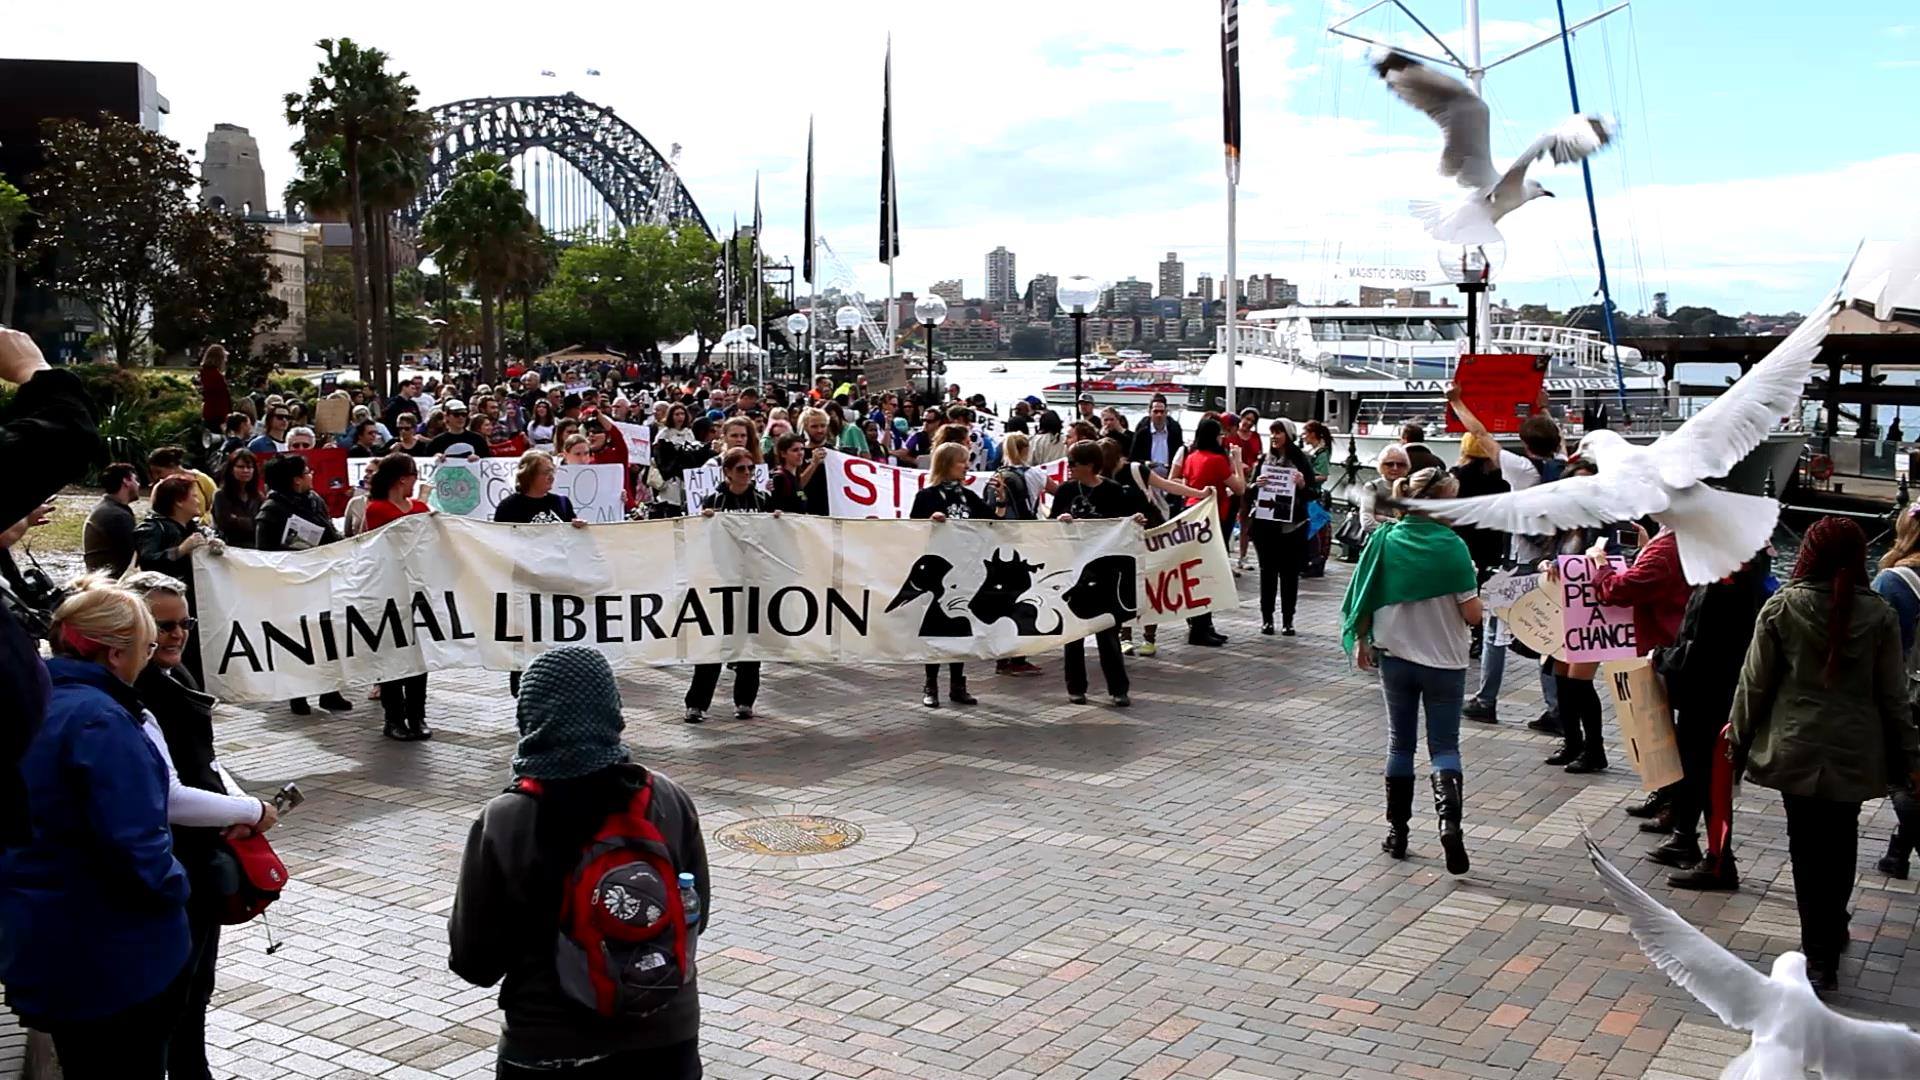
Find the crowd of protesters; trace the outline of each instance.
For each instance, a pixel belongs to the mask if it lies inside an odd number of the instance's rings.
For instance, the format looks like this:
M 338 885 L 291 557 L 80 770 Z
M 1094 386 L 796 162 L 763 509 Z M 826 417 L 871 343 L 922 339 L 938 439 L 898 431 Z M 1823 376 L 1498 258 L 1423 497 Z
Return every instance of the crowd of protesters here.
M 622 466 L 628 516 L 826 514 L 828 451 L 931 470 L 910 511 L 922 520 L 1168 520 L 1188 499 L 1217 498 L 1221 541 L 1237 570 L 1257 558 L 1262 632 L 1295 635 L 1300 578 L 1321 574 L 1336 531 L 1359 548 L 1342 607 L 1342 645 L 1382 685 L 1387 857 L 1408 859 L 1422 730 L 1440 843 L 1449 872 L 1466 874 L 1467 767 L 1461 720 L 1495 724 L 1509 652 L 1537 664 L 1546 711 L 1527 726 L 1561 742 L 1545 764 L 1582 775 L 1610 768 L 1595 667 L 1531 654 L 1483 607 L 1479 587 L 1503 569 L 1554 575 L 1558 556 L 1590 559 L 1598 601 L 1632 609 L 1637 641 L 1667 684 L 1684 778 L 1634 806 L 1677 888 L 1735 890 L 1730 785 L 1739 772 L 1783 795 L 1802 941 L 1815 987 L 1832 990 L 1846 943 L 1861 804 L 1890 796 L 1900 821 L 1878 869 L 1904 879 L 1920 832 L 1913 786 L 1920 759 L 1909 658 L 1920 624 L 1920 515 L 1900 514 L 1893 547 L 1870 577 L 1864 532 L 1849 520 L 1825 519 L 1808 531 L 1789 582 L 1772 582 L 1766 550 L 1724 581 L 1687 586 L 1673 535 L 1634 521 L 1533 537 L 1451 528 L 1418 513 L 1421 501 L 1516 490 L 1593 473 L 1544 407 L 1520 426 L 1518 452 L 1502 446 L 1456 398 L 1467 433 L 1449 466 L 1409 427 L 1337 529 L 1327 511 L 1333 436 L 1318 422 L 1210 412 L 1185 431 L 1162 399 L 1136 421 L 1083 397 L 1067 417 L 1027 398 L 997 417 L 984 400 L 846 385 L 740 386 L 726 371 L 646 387 L 614 369 L 513 371 L 502 382 L 409 380 L 390 399 L 347 389 L 305 400 L 230 390 L 214 352 L 201 376 L 216 451 L 204 462 L 173 446 L 98 470 L 102 497 L 85 522 L 86 575 L 44 612 L 25 602 L 6 548 L 49 513 L 45 500 L 98 453 L 93 424 L 73 376 L 48 369 L 20 334 L 0 330 L 0 378 L 20 385 L 0 449 L 12 477 L 0 499 L 0 565 L 8 584 L 0 614 L 0 663 L 12 725 L 0 764 L 0 977 L 24 1022 L 51 1035 L 68 1077 L 207 1077 L 206 1012 L 216 984 L 227 845 L 273 829 L 279 808 L 245 793 L 216 757 L 215 700 L 201 689 L 191 565 L 200 549 L 308 550 L 430 513 L 420 461 L 513 456 L 515 477 L 494 519 L 517 527 L 591 527 L 554 484 L 563 463 Z M 511 679 L 520 734 L 511 786 L 473 824 L 451 919 L 452 969 L 479 986 L 503 981 L 499 1076 L 700 1075 L 695 951 L 712 913 L 705 849 L 692 799 L 624 749 L 619 688 L 598 652 L 568 647 L 540 654 Z M 406 743 L 430 738 L 426 675 L 379 684 L 385 736 Z M 1109 704 L 1131 705 L 1127 656 L 1154 657 L 1158 642 L 1110 628 L 1093 636 Z M 308 449 L 370 460 L 361 489 L 340 515 L 315 490 Z M 577 910 L 613 876 L 650 916 L 613 930 Z M 723 671 L 716 663 L 693 668 L 682 717 L 704 723 Z M 1091 685 L 1083 640 L 1060 656 L 1068 700 L 1085 704 Z M 733 664 L 734 719 L 753 720 L 762 666 Z M 658 984 L 608 983 L 608 957 L 663 974 Z M 947 665 L 944 702 L 976 705 L 964 664 Z M 1227 640 L 1206 616 L 1189 626 L 1189 645 L 1216 648 Z M 651 461 L 630 460 L 622 424 L 646 428 Z M 588 854 L 610 844 L 642 853 L 612 869 Z M 927 666 L 921 703 L 942 706 L 941 667 Z M 997 662 L 1000 676 L 1038 675 L 1044 667 L 1028 657 Z M 344 688 L 318 698 L 327 711 L 352 711 Z

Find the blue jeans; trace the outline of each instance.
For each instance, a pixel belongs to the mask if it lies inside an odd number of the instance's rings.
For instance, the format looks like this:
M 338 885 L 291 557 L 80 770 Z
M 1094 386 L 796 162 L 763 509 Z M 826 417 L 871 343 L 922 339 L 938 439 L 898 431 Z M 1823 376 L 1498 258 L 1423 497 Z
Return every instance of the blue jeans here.
M 1380 673 L 1389 722 L 1389 747 L 1385 775 L 1392 777 L 1410 777 L 1415 775 L 1414 765 L 1422 703 L 1425 710 L 1429 758 L 1434 771 L 1463 771 L 1458 743 L 1466 673 L 1464 669 L 1443 669 L 1430 667 L 1381 653 Z
M 1484 704 L 1496 705 L 1502 684 L 1508 648 L 1496 648 L 1490 644 L 1499 628 L 1500 619 L 1490 615 L 1486 625 L 1481 662 L 1480 681 L 1474 697 Z M 1557 689 L 1550 666 L 1541 666 L 1540 674 L 1543 699 L 1549 711 L 1558 712 Z

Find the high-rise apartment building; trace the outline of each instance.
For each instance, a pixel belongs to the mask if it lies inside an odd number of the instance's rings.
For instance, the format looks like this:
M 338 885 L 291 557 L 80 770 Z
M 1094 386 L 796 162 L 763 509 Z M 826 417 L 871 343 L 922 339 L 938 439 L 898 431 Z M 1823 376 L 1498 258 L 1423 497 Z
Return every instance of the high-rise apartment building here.
M 1246 301 L 1249 305 L 1261 307 L 1284 307 L 1298 304 L 1298 287 L 1284 278 L 1277 278 L 1269 274 L 1249 276 L 1246 285 Z
M 930 287 L 929 292 L 942 298 L 951 307 L 958 308 L 965 303 L 963 282 L 959 279 L 950 279 L 937 282 Z
M 986 255 L 987 300 L 991 303 L 1010 304 L 1018 300 L 1016 280 L 1015 255 L 1002 246 Z
M 1118 315 L 1143 314 L 1150 310 L 1153 294 L 1153 284 L 1130 277 L 1124 281 L 1115 282 L 1107 292 L 1105 308 L 1109 314 Z
M 1176 252 L 1168 252 L 1165 259 L 1158 264 L 1158 280 L 1159 296 L 1164 297 L 1181 298 L 1184 294 L 1184 264 L 1179 260 Z
M 1215 298 L 1215 280 L 1213 276 L 1202 272 L 1196 279 L 1196 291 L 1203 303 L 1211 304 Z
M 1036 317 L 1050 319 L 1058 309 L 1057 297 L 1058 281 L 1056 275 L 1046 274 L 1035 275 L 1026 290 L 1025 303 L 1028 311 Z

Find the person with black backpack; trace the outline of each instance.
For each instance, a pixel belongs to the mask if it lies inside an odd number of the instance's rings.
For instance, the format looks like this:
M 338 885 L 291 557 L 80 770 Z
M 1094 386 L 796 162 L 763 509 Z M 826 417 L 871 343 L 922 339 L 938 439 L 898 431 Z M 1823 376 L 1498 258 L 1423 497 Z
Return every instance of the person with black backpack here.
M 697 942 L 712 918 L 709 867 L 697 810 L 684 790 L 665 776 L 632 762 L 621 738 L 624 725 L 619 691 L 605 658 L 590 648 L 569 645 L 536 656 L 524 673 L 516 711 L 519 734 L 509 789 L 489 802 L 470 831 L 449 923 L 450 970 L 478 987 L 502 983 L 499 1002 L 504 1018 L 496 1075 L 503 1080 L 695 1080 L 700 1077 Z
M 1204 490 L 1192 488 L 1162 475 L 1147 463 L 1128 459 L 1128 440 L 1117 436 L 1107 436 L 1098 441 L 1102 454 L 1101 476 L 1123 489 L 1148 528 L 1165 524 L 1173 507 L 1168 495 L 1181 500 L 1197 500 L 1207 496 Z M 1133 640 L 1131 626 L 1120 626 L 1117 631 L 1124 655 L 1154 656 L 1157 652 L 1156 624 L 1142 626 L 1142 639 L 1137 648 Z

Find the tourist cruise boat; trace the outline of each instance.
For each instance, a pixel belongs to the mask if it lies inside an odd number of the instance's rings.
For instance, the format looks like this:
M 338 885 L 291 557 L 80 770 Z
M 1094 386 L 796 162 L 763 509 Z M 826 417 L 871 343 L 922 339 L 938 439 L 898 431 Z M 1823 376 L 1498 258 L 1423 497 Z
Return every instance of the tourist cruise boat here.
M 1360 480 L 1370 478 L 1377 454 L 1409 423 L 1423 424 L 1433 450 L 1450 463 L 1457 459 L 1458 437 L 1444 432 L 1445 394 L 1459 357 L 1468 348 L 1465 307 L 1374 307 L 1330 306 L 1252 311 L 1236 327 L 1236 406 L 1256 408 L 1263 418 L 1320 419 L 1335 433 L 1335 479 L 1351 453 L 1364 467 Z M 1637 350 L 1621 346 L 1617 373 L 1613 351 L 1599 334 L 1574 328 L 1523 323 L 1495 325 L 1479 344 L 1482 351 L 1548 356 L 1546 389 L 1556 414 L 1575 421 L 1604 405 L 1609 426 L 1635 442 L 1648 442 L 1679 424 L 1690 411 L 1670 394 L 1659 367 L 1644 360 Z M 1730 474 L 1730 486 L 1749 492 L 1780 491 L 1792 475 L 1806 438 L 1794 424 L 1777 430 Z M 1205 413 L 1225 407 L 1226 337 L 1220 330 L 1214 351 L 1197 373 L 1183 381 L 1186 394 L 1182 418 L 1188 429 Z

